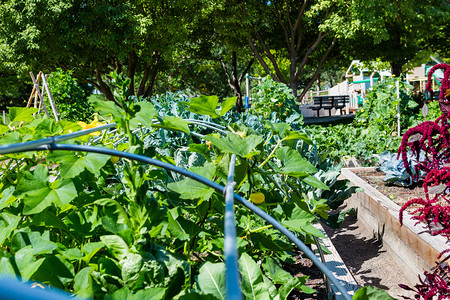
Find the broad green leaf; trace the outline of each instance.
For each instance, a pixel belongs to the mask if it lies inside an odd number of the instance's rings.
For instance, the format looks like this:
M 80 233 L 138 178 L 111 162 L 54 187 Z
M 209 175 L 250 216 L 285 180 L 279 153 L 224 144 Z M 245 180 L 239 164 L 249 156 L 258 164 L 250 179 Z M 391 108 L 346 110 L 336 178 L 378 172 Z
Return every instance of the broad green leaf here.
M 38 270 L 33 275 L 32 279 L 39 282 L 46 282 L 51 285 L 60 288 L 64 288 L 64 279 L 68 279 L 71 281 L 74 277 L 74 269 L 72 265 L 64 260 L 60 255 L 48 255 L 40 266 Z
M 287 135 L 281 136 L 283 139 L 284 140 L 291 140 L 298 139 L 302 140 L 307 143 L 312 145 L 313 143 L 306 133 L 299 132 L 295 131 L 291 131 L 286 134 Z
M 174 216 L 173 214 L 173 210 L 172 210 L 167 213 L 168 218 L 168 228 L 171 233 L 176 237 L 182 241 L 189 240 L 190 236 L 184 229 L 177 220 Z
M 180 194 L 180 198 L 188 200 L 193 199 L 198 199 L 207 200 L 211 197 L 215 190 L 199 182 L 189 178 L 177 182 L 169 183 L 168 186 L 169 189 Z
M 276 156 L 280 161 L 282 166 L 281 169 L 281 173 L 291 176 L 298 176 L 302 177 L 305 176 L 305 173 L 309 174 L 317 172 L 317 170 L 309 161 L 304 158 L 296 151 L 288 147 L 283 147 L 276 150 Z
M 172 299 L 182 291 L 183 287 L 180 283 L 180 282 L 184 282 L 186 281 L 185 270 L 184 272 L 182 268 L 177 268 L 177 270 L 175 274 L 171 276 L 169 281 L 168 284 L 166 279 L 166 291 L 164 297 L 165 300 L 170 300 Z
M 84 256 L 83 252 L 80 249 L 76 248 L 71 248 L 62 252 L 63 257 L 67 260 L 70 261 L 74 261 L 81 260 Z
M 86 169 L 92 173 L 96 173 L 110 160 L 110 156 L 96 153 L 88 153 L 85 155 L 79 157 L 71 153 L 66 153 L 62 156 L 56 157 L 56 161 L 60 162 L 60 167 L 61 171 L 60 176 L 67 179 L 76 177 Z
M 180 300 L 213 300 L 217 299 L 213 296 L 211 295 L 205 295 L 194 292 L 190 292 L 190 293 L 182 295 L 179 299 Z
M 141 123 L 144 127 L 151 128 L 153 124 L 152 125 L 152 121 L 153 117 L 157 114 L 157 112 L 152 103 L 148 102 L 140 102 L 135 104 L 135 110 L 139 110 L 134 118 L 130 120 L 130 125 L 133 129 L 134 128 L 138 127 L 138 123 Z
M 37 112 L 38 110 L 37 108 L 17 107 L 10 107 L 9 110 L 9 117 L 12 123 L 13 122 L 20 122 L 22 121 L 26 122 L 30 122 L 34 120 L 33 114 Z
M 235 104 L 237 100 L 237 97 L 231 97 L 222 102 L 220 112 L 220 116 L 226 115 L 225 114 L 225 113 L 232 109 Z
M 396 298 L 391 297 L 387 292 L 376 287 L 370 286 L 366 286 L 356 291 L 356 292 L 353 297 L 353 300 L 393 300 Z
M 194 98 L 190 99 L 190 102 L 181 102 L 187 106 L 186 108 L 187 110 L 197 114 L 204 115 L 208 115 L 212 117 L 213 118 L 218 118 L 219 116 L 216 111 L 216 108 L 219 102 L 219 98 L 216 96 L 208 96 L 202 95 L 197 98 Z
M 280 135 L 281 138 L 283 138 L 290 132 L 292 128 L 289 124 L 280 122 L 281 123 L 275 123 L 267 121 L 265 127 L 270 129 L 276 134 Z
M 114 102 L 110 101 L 104 101 L 97 98 L 93 98 L 89 99 L 90 104 L 98 111 L 100 115 L 105 117 L 112 116 L 114 120 L 118 120 L 122 119 L 125 114 L 123 110 L 124 109 L 119 108 Z
M 269 235 L 267 235 L 263 233 L 252 233 L 250 236 L 252 241 L 256 248 L 263 250 L 278 251 L 288 250 L 292 250 L 292 245 L 284 242 L 280 239 L 275 237 L 273 238 Z
M 106 245 L 102 242 L 90 242 L 83 245 L 82 250 L 82 252 L 86 255 L 82 258 L 85 263 L 89 263 L 90 259 L 103 247 Z
M 136 276 L 139 272 L 143 264 L 143 260 L 141 255 L 132 253 L 129 253 L 125 258 L 120 261 L 120 264 L 122 272 L 122 278 L 125 282 L 131 279 Z
M 37 261 L 33 254 L 33 250 L 31 246 L 26 246 L 15 253 L 14 257 L 15 265 L 16 265 L 21 277 L 24 279 L 28 279 L 32 277 L 42 264 L 46 258 L 42 258 Z
M 252 299 L 256 300 L 263 299 L 271 299 L 271 297 L 268 290 L 266 290 L 265 285 L 263 281 L 263 275 L 261 270 L 257 263 L 253 261 L 253 260 L 247 253 L 243 253 L 239 260 L 239 268 L 241 276 L 242 282 L 242 291 L 246 299 Z
M 59 126 L 63 129 L 62 130 L 61 134 L 65 134 L 78 131 L 82 129 L 82 128 L 79 124 L 71 122 L 65 120 L 61 120 L 59 121 L 58 122 Z
M 219 299 L 224 300 L 226 299 L 225 278 L 226 269 L 224 263 L 216 263 L 206 262 L 199 270 L 199 274 L 196 281 L 199 289 L 202 293 L 206 294 L 210 294 L 214 296 Z
M 38 165 L 34 171 L 34 173 L 26 172 L 18 184 L 15 194 L 18 198 L 22 198 L 25 205 L 23 212 L 24 215 L 28 215 L 40 213 L 45 209 L 53 204 L 60 208 L 67 204 L 77 196 L 77 192 L 73 183 L 71 180 L 57 180 L 51 183 L 49 181 L 48 169 L 43 165 Z
M 292 278 L 292 275 L 288 272 L 283 269 L 276 260 L 269 256 L 267 256 L 262 266 L 265 270 L 265 274 L 270 277 L 275 284 L 282 284 Z
M 250 135 L 244 138 L 234 133 L 229 133 L 226 137 L 220 138 L 210 135 L 205 136 L 205 139 L 211 142 L 216 147 L 222 151 L 226 153 L 235 154 L 242 157 L 249 158 L 261 152 L 255 149 L 263 140 L 262 136 L 256 135 Z
M 20 231 L 15 233 L 11 240 L 11 247 L 14 249 L 20 249 L 25 247 L 31 245 L 33 253 L 36 256 L 42 254 L 52 254 L 53 250 L 57 249 L 57 245 L 53 242 L 48 239 L 45 235 L 45 233 L 41 235 L 39 232 L 28 232 Z
M 153 127 L 166 129 L 169 130 L 179 131 L 190 134 L 190 130 L 188 126 L 189 122 L 182 119 L 183 118 L 172 116 L 167 116 L 162 119 L 163 120 L 159 119 L 161 123 L 159 124 L 152 124 Z
M 130 252 L 129 253 L 129 248 L 125 241 L 120 237 L 116 235 L 105 235 L 100 237 L 100 239 L 106 246 L 111 253 L 119 260 L 121 260 L 125 258 Z
M 263 274 L 263 280 L 265 287 L 265 288 L 268 292 L 272 300 L 280 300 L 279 294 L 277 289 L 274 283 L 269 279 L 265 276 Z
M 90 271 L 91 267 L 86 267 L 84 268 L 78 272 L 74 278 L 74 293 L 79 297 L 86 298 L 93 298 L 94 296 L 94 285 L 93 280 L 90 274 Z
M 180 194 L 180 198 L 188 200 L 193 199 L 197 199 L 208 200 L 214 192 L 214 189 L 207 186 L 201 183 L 190 178 L 186 178 L 177 182 L 169 183 L 168 186 L 169 189 Z M 201 167 L 193 167 L 189 169 L 189 170 L 206 178 L 212 180 L 216 170 L 214 166 L 209 163 L 205 163 L 205 165 Z
M 1 125 L 0 123 L 0 135 L 2 135 L 9 131 L 9 127 L 5 125 Z
M 199 144 L 191 143 L 189 146 L 188 151 L 198 153 L 202 155 L 206 160 L 211 161 L 210 149 L 209 149 L 207 145 L 203 144 Z
M 1 257 L 0 262 L 0 274 L 5 275 L 21 275 L 16 273 L 12 264 L 11 263 L 11 259 L 6 257 Z
M 303 233 L 307 233 L 321 238 L 325 237 L 323 233 L 312 225 L 310 222 L 304 220 L 298 219 L 294 219 L 290 220 L 286 220 L 282 221 L 282 224 L 286 226 L 287 228 L 297 232 Z
M 165 289 L 160 287 L 155 287 L 142 289 L 133 294 L 128 288 L 124 287 L 114 292 L 115 293 L 105 295 L 104 299 L 107 300 L 143 300 L 147 299 L 156 300 L 164 299 Z
M 5 240 L 6 240 L 17 227 L 21 219 L 21 217 L 16 215 L 11 214 L 7 212 L 4 212 L 0 214 L 0 245 L 3 245 Z
M 303 291 L 309 293 L 314 292 L 316 291 L 308 287 L 304 288 L 305 283 L 308 278 L 308 276 L 303 276 L 301 277 L 294 277 L 284 282 L 284 284 L 279 288 L 280 298 L 281 299 L 287 299 L 287 298 L 293 289 L 296 288 Z
M 120 203 L 113 199 L 109 198 L 105 198 L 97 200 L 94 203 L 103 209 L 104 212 L 106 216 L 110 217 L 114 216 L 114 220 L 115 222 L 120 224 L 124 224 L 128 227 L 131 227 L 127 212 L 124 209 L 120 204 Z
M 311 175 L 308 176 L 302 179 L 302 181 L 314 187 L 319 188 L 325 190 L 330 190 L 330 188 L 325 184 L 318 179 Z
M 159 287 L 151 287 L 153 288 L 148 288 L 140 290 L 133 296 L 132 300 L 140 300 L 147 299 L 158 300 L 163 299 L 166 292 L 165 288 Z
M 16 197 L 14 196 L 13 195 L 15 191 L 15 186 L 10 186 L 5 189 L 4 189 L 0 195 L 0 210 L 8 206 L 16 200 Z

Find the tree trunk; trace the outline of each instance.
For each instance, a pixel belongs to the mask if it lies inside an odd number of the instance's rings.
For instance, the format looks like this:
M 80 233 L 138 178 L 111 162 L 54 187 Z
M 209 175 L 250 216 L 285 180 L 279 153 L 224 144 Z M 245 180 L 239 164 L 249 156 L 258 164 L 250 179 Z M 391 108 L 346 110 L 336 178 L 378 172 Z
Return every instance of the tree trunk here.
M 135 75 L 137 63 L 137 56 L 135 52 L 133 51 L 129 53 L 129 61 L 128 72 L 128 76 L 130 79 L 129 91 L 130 95 L 135 95 Z
M 144 98 L 151 96 L 158 71 L 160 54 L 159 55 L 159 51 L 154 57 L 153 64 L 151 71 L 151 75 L 149 83 L 146 90 L 144 94 L 143 93 Z
M 100 71 L 97 69 L 95 69 L 95 74 L 98 84 L 99 91 L 103 93 L 107 99 L 116 103 L 117 104 L 118 104 L 114 97 L 114 96 L 111 90 L 107 84 L 102 79 Z
M 390 62 L 391 67 L 391 71 L 392 75 L 396 75 L 394 76 L 399 77 L 401 76 L 403 64 L 402 64 L 398 62 Z
M 238 75 L 237 64 L 237 53 L 234 51 L 232 51 L 231 75 L 222 56 L 219 56 L 219 59 L 225 72 L 227 79 L 229 85 L 233 91 L 233 93 L 237 98 L 235 110 L 238 113 L 243 112 L 244 106 L 242 99 L 242 95 L 241 86 L 242 81 L 245 77 L 245 74 L 248 72 L 254 61 L 254 55 L 252 58 L 247 64 L 246 67 L 239 77 Z

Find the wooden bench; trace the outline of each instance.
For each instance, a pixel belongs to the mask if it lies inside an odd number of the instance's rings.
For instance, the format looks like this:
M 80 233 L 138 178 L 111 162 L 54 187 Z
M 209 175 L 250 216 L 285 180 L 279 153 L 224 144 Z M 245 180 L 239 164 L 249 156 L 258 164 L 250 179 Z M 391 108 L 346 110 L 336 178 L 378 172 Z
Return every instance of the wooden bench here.
M 317 110 L 317 117 L 319 117 L 319 113 L 320 109 L 328 110 L 329 112 L 329 116 L 331 116 L 331 111 L 333 108 L 341 110 L 340 111 L 342 115 L 343 113 L 343 107 L 344 109 L 349 100 L 349 96 L 347 95 L 342 95 L 340 96 L 316 96 L 313 98 L 314 104 L 315 105 L 308 107 L 313 110 Z

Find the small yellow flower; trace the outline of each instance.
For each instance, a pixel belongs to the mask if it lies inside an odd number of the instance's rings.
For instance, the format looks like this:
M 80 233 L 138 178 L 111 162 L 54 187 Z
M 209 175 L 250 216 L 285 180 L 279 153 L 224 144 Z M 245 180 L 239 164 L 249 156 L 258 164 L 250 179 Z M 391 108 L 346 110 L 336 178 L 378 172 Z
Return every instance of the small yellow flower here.
M 119 161 L 119 157 L 117 156 L 111 156 L 111 158 L 110 159 L 113 164 L 115 164 Z
M 361 112 L 364 112 L 364 109 L 361 109 Z
M 282 105 L 281 101 L 280 103 L 279 101 L 278 106 L 281 107 Z
M 260 192 L 255 192 L 257 193 L 252 193 L 250 196 L 250 202 L 254 203 L 255 204 L 259 204 L 263 202 L 264 202 L 265 198 L 264 194 Z
M 207 145 L 209 150 L 211 150 L 211 148 L 212 142 L 208 141 L 207 140 L 206 145 Z
M 104 123 L 99 122 L 97 116 L 95 116 L 93 122 L 89 123 L 91 124 L 86 124 L 85 122 L 81 121 L 80 120 L 77 124 L 81 126 L 83 129 L 84 130 L 94 128 L 106 124 Z M 100 135 L 100 132 L 98 131 L 96 132 L 90 133 L 90 135 L 96 136 Z
M 245 138 L 247 135 L 245 131 L 239 131 L 235 132 L 235 133 L 243 138 Z

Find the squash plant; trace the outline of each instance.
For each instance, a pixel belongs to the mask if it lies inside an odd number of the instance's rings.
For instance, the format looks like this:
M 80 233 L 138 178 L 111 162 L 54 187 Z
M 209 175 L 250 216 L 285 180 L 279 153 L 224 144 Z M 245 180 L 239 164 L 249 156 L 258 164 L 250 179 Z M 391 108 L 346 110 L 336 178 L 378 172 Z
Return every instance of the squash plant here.
M 54 151 L 50 152 L 29 152 L 9 154 L 1 157 L 0 210 L 0 272 L 28 281 L 36 281 L 66 290 L 80 297 L 103 299 L 147 298 L 156 299 L 225 299 L 225 284 L 223 216 L 224 209 L 223 196 L 206 186 L 168 171 L 133 161 L 91 153 Z M 238 155 L 235 178 L 236 192 L 250 199 L 257 193 L 265 195 L 259 205 L 308 243 L 313 243 L 313 236 L 322 237 L 322 233 L 312 225 L 319 217 L 328 218 L 328 205 L 321 195 L 332 190 L 340 194 L 330 205 L 338 205 L 352 190 L 346 182 L 334 180 L 331 172 L 326 184 L 318 179 L 320 171 L 300 153 L 313 144 L 308 136 L 285 123 L 273 123 L 254 129 L 241 122 L 229 123 L 224 116 L 233 106 L 235 99 L 228 99 L 220 105 L 215 97 L 202 97 L 179 103 L 191 116 L 201 114 L 198 119 L 208 119 L 228 128 L 228 134 L 202 129 L 204 140 L 189 134 L 199 126 L 174 114 L 160 114 L 152 103 L 137 99 L 130 101 L 127 90 L 128 82 L 114 74 L 117 100 L 121 106 L 95 99 L 91 102 L 103 121 L 116 121 L 117 131 L 78 138 L 70 143 L 97 143 L 101 146 L 153 157 L 183 167 L 224 185 L 231 154 Z M 294 288 L 310 293 L 315 292 L 304 285 L 308 277 L 293 277 L 281 267 L 282 262 L 290 262 L 293 248 L 286 238 L 244 208 L 236 206 L 237 242 L 241 255 L 239 261 L 243 294 L 250 299 L 285 299 Z M 11 108 L 5 123 L 0 125 L 0 144 L 17 143 L 80 130 L 80 125 L 65 121 L 56 122 L 39 115 L 33 116 L 35 109 Z

